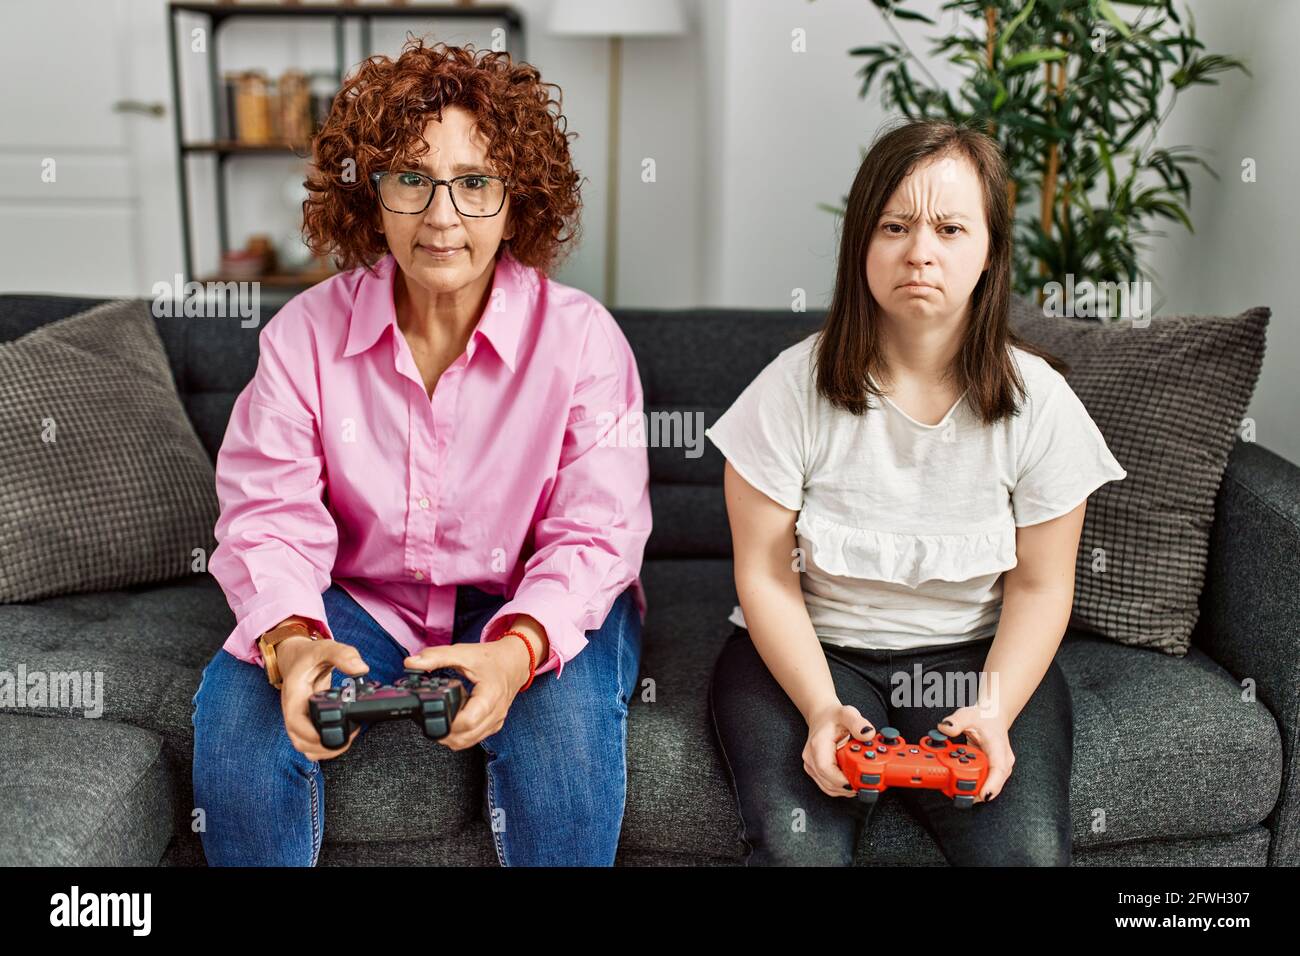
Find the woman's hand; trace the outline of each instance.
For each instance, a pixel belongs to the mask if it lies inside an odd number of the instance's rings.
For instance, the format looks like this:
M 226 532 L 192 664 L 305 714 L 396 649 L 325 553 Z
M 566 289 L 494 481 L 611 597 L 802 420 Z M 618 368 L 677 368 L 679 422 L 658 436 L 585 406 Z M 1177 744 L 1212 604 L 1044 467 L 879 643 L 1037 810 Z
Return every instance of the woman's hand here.
M 976 795 L 976 802 L 987 802 L 996 797 L 1011 774 L 1015 759 L 1009 741 L 1007 724 L 1000 715 L 989 716 L 976 706 L 967 706 L 957 710 L 939 724 L 937 730 L 951 737 L 964 733 L 970 741 L 983 750 L 989 761 L 989 773 L 981 793 Z
M 405 659 L 404 666 L 424 670 L 434 670 L 451 667 L 459 671 L 474 684 L 469 699 L 455 717 L 450 733 L 437 741 L 453 750 L 464 750 L 500 730 L 515 696 L 529 677 L 529 655 L 521 640 L 514 636 L 485 643 L 467 642 L 429 647 Z
M 330 690 L 332 673 L 335 668 L 354 677 L 368 673 L 369 668 L 355 647 L 332 639 L 311 640 L 304 636 L 295 636 L 282 641 L 276 648 L 276 655 L 282 677 L 281 702 L 286 731 L 293 746 L 310 759 L 317 761 L 332 759 L 347 751 L 361 730 L 359 726 L 354 729 L 342 748 L 332 749 L 322 746 L 319 734 L 310 718 L 309 699 L 315 693 Z
M 826 794 L 837 797 L 855 797 L 856 793 L 839 767 L 836 757 L 836 744 L 848 734 L 861 741 L 868 741 L 874 738 L 876 729 L 854 706 L 842 704 L 837 700 L 813 713 L 808 722 L 809 734 L 802 754 L 804 770 Z

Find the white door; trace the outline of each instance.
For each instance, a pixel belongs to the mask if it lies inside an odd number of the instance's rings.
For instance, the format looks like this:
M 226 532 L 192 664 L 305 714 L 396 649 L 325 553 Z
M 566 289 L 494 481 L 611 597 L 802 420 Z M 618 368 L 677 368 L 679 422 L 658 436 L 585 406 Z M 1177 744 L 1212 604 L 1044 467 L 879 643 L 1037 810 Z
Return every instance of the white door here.
M 165 0 L 0 0 L 0 205 L 0 291 L 39 292 L 101 296 L 148 295 L 155 281 L 170 281 L 182 264 L 168 65 Z

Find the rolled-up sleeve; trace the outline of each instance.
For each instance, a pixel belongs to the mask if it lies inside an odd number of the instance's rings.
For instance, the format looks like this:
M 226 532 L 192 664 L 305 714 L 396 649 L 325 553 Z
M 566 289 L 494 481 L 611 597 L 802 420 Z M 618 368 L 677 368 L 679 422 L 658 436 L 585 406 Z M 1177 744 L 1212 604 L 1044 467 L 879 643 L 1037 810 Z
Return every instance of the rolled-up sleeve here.
M 330 585 L 338 544 L 337 525 L 324 503 L 324 467 L 316 416 L 319 405 L 311 384 L 315 379 L 310 350 L 292 341 L 303 323 L 294 321 L 289 304 L 263 329 L 259 342 L 259 362 L 253 379 L 237 397 L 217 460 L 216 477 L 220 514 L 214 533 L 218 543 L 208 566 L 224 593 L 238 624 L 222 646 L 239 659 L 263 667 L 262 657 L 256 643 L 259 636 L 286 617 L 298 615 L 313 621 L 324 636 L 332 639 L 321 596 Z
M 633 352 L 614 320 L 603 308 L 595 305 L 582 349 L 558 467 L 544 516 L 533 524 L 535 551 L 526 562 L 522 578 L 513 596 L 484 624 L 479 641 L 505 628 L 497 623 L 519 613 L 532 616 L 545 628 L 550 653 L 536 673 L 555 670 L 558 680 L 565 665 L 587 645 L 586 632 L 600 628 L 618 596 L 638 579 L 651 525 L 648 457 L 642 424 L 643 394 Z

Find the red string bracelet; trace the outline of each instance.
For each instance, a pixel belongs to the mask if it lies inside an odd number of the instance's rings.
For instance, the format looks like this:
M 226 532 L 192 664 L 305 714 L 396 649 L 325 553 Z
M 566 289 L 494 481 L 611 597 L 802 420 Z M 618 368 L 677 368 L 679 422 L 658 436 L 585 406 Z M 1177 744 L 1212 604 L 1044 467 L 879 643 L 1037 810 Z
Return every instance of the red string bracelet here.
M 505 636 L 510 635 L 518 636 L 523 642 L 528 650 L 529 658 L 529 674 L 527 682 L 519 688 L 520 692 L 527 690 L 533 681 L 535 675 L 536 659 L 535 652 L 530 642 L 524 634 L 518 630 L 513 629 L 509 629 L 497 635 L 490 640 L 494 641 L 499 640 Z

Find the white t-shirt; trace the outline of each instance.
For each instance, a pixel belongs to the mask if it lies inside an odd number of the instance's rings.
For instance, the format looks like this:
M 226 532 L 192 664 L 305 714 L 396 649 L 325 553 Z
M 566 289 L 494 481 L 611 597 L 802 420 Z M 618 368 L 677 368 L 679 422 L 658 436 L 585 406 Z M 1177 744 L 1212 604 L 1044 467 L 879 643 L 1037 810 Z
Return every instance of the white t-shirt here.
M 1002 572 L 1016 566 L 1016 528 L 1049 520 L 1073 510 L 1103 483 L 1127 477 L 1084 407 L 1062 375 L 1041 358 L 1012 345 L 1027 395 L 1019 414 L 988 427 L 962 396 L 936 426 L 917 422 L 886 398 L 859 416 L 835 407 L 816 392 L 813 363 L 817 332 L 778 354 L 706 433 L 745 480 L 783 506 L 799 513 L 795 531 L 803 563 L 801 587 L 813 627 L 820 641 L 842 646 L 905 649 L 983 639 L 995 633 L 1002 602 Z M 746 627 L 738 604 L 728 621 Z

